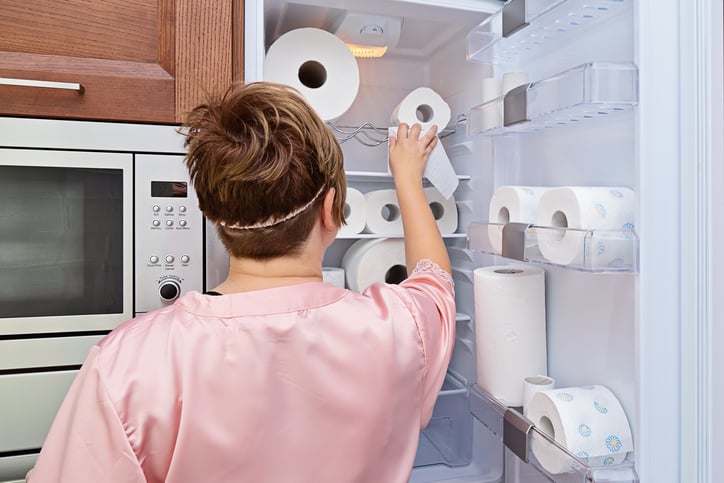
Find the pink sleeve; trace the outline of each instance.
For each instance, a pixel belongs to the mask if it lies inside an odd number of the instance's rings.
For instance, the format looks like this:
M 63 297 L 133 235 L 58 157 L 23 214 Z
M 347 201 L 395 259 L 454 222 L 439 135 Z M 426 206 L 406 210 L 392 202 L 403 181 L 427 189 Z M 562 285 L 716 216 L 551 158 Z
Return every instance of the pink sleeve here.
M 425 427 L 431 418 L 434 405 L 445 378 L 455 341 L 456 308 L 454 294 L 454 284 L 451 276 L 431 260 L 420 260 L 407 280 L 400 284 L 412 301 L 411 310 L 422 342 L 425 361 L 425 370 L 423 382 L 421 414 L 421 428 Z
M 125 431 L 100 377 L 98 366 L 99 347 L 93 347 L 68 392 L 46 438 L 35 466 L 26 477 L 28 483 L 57 482 L 77 482 L 138 483 L 146 481 L 136 457 L 130 445 Z

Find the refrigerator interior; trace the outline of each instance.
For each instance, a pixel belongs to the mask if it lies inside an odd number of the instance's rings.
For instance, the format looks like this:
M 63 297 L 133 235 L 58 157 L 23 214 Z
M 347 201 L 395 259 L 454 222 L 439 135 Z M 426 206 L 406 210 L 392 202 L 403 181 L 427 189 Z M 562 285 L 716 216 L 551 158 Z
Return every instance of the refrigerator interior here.
M 458 210 L 458 229 L 445 237 L 453 265 L 458 312 L 457 339 L 448 375 L 429 427 L 423 432 L 411 482 L 474 481 L 494 482 L 585 481 L 586 465 L 571 473 L 548 477 L 523 463 L 501 443 L 502 406 L 489 401 L 476 390 L 476 364 L 473 271 L 477 267 L 522 263 L 480 249 L 470 227 L 486 228 L 490 200 L 497 187 L 508 185 L 539 186 L 599 186 L 638 189 L 636 149 L 636 75 L 633 0 L 601 0 L 586 3 L 576 0 L 528 0 L 529 25 L 505 39 L 475 36 L 496 26 L 481 24 L 502 6 L 502 2 L 382 0 L 364 2 L 316 0 L 268 0 L 247 5 L 247 80 L 263 80 L 259 51 L 252 40 L 262 38 L 265 50 L 284 33 L 302 27 L 325 28 L 343 11 L 403 18 L 399 43 L 380 58 L 358 59 L 360 87 L 353 105 L 333 124 L 345 132 L 368 123 L 383 130 L 363 129 L 372 139 L 357 135 L 342 142 L 349 185 L 363 192 L 393 187 L 387 172 L 386 129 L 395 106 L 416 87 L 428 87 L 439 93 L 452 109 L 451 122 L 443 131 L 441 140 L 460 180 L 454 195 Z M 592 270 L 587 267 L 563 267 L 533 259 L 527 261 L 545 269 L 548 372 L 558 387 L 598 384 L 606 386 L 618 397 L 628 417 L 635 444 L 637 427 L 636 332 L 638 278 L 634 238 L 634 263 L 618 271 Z M 492 106 L 486 103 L 481 80 L 510 72 L 525 72 L 530 82 L 528 104 L 542 104 L 540 120 L 488 129 L 480 124 L 477 113 Z M 621 89 L 625 107 L 583 115 L 569 99 L 590 88 L 596 95 L 616 97 Z M 380 235 L 341 235 L 330 248 L 323 264 L 340 267 L 345 252 L 356 240 Z M 585 79 L 602 68 L 603 73 L 593 87 Z M 504 44 L 513 51 L 510 55 L 496 49 Z M 633 452 L 624 466 L 633 468 Z M 249 22 L 249 15 L 256 15 L 256 24 Z M 626 79 L 619 84 L 620 69 Z M 625 481 L 614 475 L 609 481 Z

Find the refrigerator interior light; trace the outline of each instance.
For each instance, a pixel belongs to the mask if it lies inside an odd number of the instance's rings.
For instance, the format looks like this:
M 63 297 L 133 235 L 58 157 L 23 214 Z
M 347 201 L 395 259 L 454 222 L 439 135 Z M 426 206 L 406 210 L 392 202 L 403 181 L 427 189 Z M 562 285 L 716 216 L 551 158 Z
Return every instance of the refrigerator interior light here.
M 356 57 L 380 57 L 386 53 L 388 49 L 396 46 L 399 40 L 402 23 L 402 18 L 376 15 L 345 11 L 330 22 L 327 28 L 345 42 Z

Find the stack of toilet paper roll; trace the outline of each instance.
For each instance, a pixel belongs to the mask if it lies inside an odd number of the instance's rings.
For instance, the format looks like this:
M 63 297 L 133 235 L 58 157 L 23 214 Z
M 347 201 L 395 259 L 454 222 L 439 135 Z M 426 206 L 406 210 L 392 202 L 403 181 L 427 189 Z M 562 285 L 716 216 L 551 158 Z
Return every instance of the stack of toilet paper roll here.
M 489 208 L 489 220 L 491 224 L 503 224 L 515 222 L 537 225 L 541 229 L 536 229 L 537 244 L 542 256 L 553 263 L 561 265 L 596 267 L 613 267 L 630 265 L 635 254 L 630 239 L 633 235 L 636 203 L 633 191 L 623 187 L 563 187 L 551 188 L 520 186 L 502 186 L 494 192 Z M 497 225 L 489 227 L 489 237 L 493 249 L 499 252 L 502 248 L 501 231 Z M 597 235 L 594 239 L 588 234 L 589 230 L 598 230 Z
M 366 216 L 365 231 L 369 233 L 387 235 L 403 235 L 403 229 L 399 203 L 395 189 L 386 189 L 370 191 L 364 195 L 366 206 L 365 210 Z M 424 191 L 440 231 L 444 235 L 455 233 L 458 225 L 458 217 L 457 206 L 454 198 L 445 199 L 435 187 L 426 187 Z
M 340 38 L 324 30 L 315 28 L 300 28 L 286 33 L 277 39 L 269 48 L 266 54 L 264 65 L 264 80 L 289 85 L 297 89 L 324 121 L 335 120 L 349 109 L 356 98 L 360 84 L 358 63 L 350 50 Z
M 525 404 L 525 378 L 531 375 L 547 373 L 546 321 L 545 308 L 545 272 L 540 267 L 521 265 L 487 266 L 474 270 L 474 298 L 477 363 L 477 382 L 480 387 L 507 406 L 519 407 Z
M 393 136 L 397 136 L 397 125 L 404 123 L 411 125 L 417 123 L 421 125 L 421 134 L 425 133 L 435 124 L 438 128 L 438 132 L 442 131 L 448 124 L 451 118 L 451 111 L 449 106 L 438 93 L 428 87 L 420 87 L 411 92 L 396 106 L 391 115 L 389 134 Z M 449 199 L 457 188 L 459 183 L 457 176 L 441 142 L 438 142 L 429 157 L 424 174 L 433 186 L 437 188 L 445 199 Z
M 545 433 L 589 466 L 609 466 L 619 464 L 625 460 L 628 453 L 633 451 L 633 439 L 629 423 L 623 408 L 617 398 L 607 387 L 599 385 L 590 385 L 541 391 L 534 394 L 528 406 L 527 416 L 538 429 Z M 537 438 L 531 438 L 531 449 L 534 456 L 547 471 L 553 474 L 572 472 L 571 460 L 565 453 Z

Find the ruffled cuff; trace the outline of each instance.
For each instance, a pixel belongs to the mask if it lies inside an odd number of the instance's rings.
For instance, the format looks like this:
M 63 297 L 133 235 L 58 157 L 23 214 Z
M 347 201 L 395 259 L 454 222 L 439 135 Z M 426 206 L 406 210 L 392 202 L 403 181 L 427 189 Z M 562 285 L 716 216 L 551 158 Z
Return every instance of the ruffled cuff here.
M 427 259 L 420 259 L 412 271 L 411 276 L 419 272 L 433 272 L 449 287 L 451 291 L 454 290 L 454 282 L 450 274 L 444 270 L 437 264 L 431 260 Z

